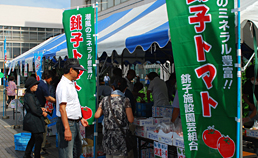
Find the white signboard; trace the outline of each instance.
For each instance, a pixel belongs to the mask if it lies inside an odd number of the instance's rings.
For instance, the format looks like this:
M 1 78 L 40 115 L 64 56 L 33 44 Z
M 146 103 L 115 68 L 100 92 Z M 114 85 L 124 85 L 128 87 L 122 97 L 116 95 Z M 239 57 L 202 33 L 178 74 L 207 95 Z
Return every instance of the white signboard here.
M 28 62 L 29 68 L 29 72 L 33 71 L 33 59 L 29 59 Z
M 157 142 L 154 141 L 154 156 L 157 157 L 164 158 L 168 158 L 168 145 Z

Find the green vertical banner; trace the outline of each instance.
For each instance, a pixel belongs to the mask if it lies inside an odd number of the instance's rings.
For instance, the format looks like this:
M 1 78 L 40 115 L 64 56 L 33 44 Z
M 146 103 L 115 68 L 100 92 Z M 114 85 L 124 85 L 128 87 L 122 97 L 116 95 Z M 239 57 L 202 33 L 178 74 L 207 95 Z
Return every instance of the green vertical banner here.
M 95 111 L 96 101 L 95 95 L 96 91 L 95 55 L 95 40 L 94 33 L 95 35 L 94 18 L 94 7 L 83 8 L 63 11 L 63 24 L 65 32 L 67 44 L 68 52 L 68 58 L 77 58 L 82 66 L 88 71 L 80 71 L 77 79 L 75 82 L 75 86 L 77 90 L 81 106 L 83 118 L 87 119 L 90 125 L 94 120 L 94 115 Z
M 222 158 L 236 157 L 236 140 L 237 124 L 236 120 L 237 112 L 237 77 L 235 64 L 236 62 L 234 13 L 230 13 L 234 6 L 234 1 L 224 0 L 166 0 L 170 31 L 175 66 L 181 117 L 183 130 L 186 158 Z

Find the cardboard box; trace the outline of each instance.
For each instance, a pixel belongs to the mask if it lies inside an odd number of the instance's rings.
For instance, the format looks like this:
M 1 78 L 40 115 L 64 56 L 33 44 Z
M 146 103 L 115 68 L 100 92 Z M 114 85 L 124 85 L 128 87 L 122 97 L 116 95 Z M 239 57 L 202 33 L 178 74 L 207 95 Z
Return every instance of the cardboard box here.
M 148 131 L 147 134 L 147 138 L 157 141 L 158 141 L 158 133 L 156 133 L 152 131 Z
M 154 116 L 153 121 L 154 126 L 155 125 L 161 123 L 165 123 L 169 124 L 171 122 L 171 118 L 165 117 L 161 118 L 163 117 L 157 117 L 155 118 Z
M 159 107 L 159 117 L 163 117 L 164 116 L 165 108 L 166 107 Z
M 135 130 L 135 134 L 136 136 L 145 137 L 146 139 L 147 135 L 147 132 L 145 131 L 141 131 Z
M 152 117 L 167 117 L 172 118 L 172 114 L 173 110 L 172 106 L 154 106 L 156 107 L 152 107 Z
M 140 126 L 153 125 L 153 118 L 134 118 L 134 120 L 133 124 L 136 125 Z
M 246 129 L 246 136 L 258 138 L 258 130 L 254 130 Z
M 152 117 L 160 117 L 160 107 L 159 106 L 155 106 L 155 108 L 153 105 L 152 110 Z
M 175 132 L 173 132 L 173 145 L 181 148 L 184 148 L 184 141 L 183 137 L 181 137 Z
M 173 108 L 171 107 L 167 107 L 165 108 L 164 117 L 172 118 L 172 116 Z
M 161 129 L 158 134 L 158 140 L 159 142 L 164 144 L 173 145 L 173 141 L 172 137 L 174 132 L 164 133 Z
M 155 115 L 155 107 L 153 105 L 152 110 L 152 117 L 158 117 L 156 116 Z
M 156 125 L 148 125 L 146 126 L 136 126 L 136 130 L 141 131 L 154 131 L 156 129 Z
M 168 145 L 163 143 L 158 142 L 154 142 L 154 152 L 155 150 L 154 155 L 155 157 L 164 158 L 168 158 Z

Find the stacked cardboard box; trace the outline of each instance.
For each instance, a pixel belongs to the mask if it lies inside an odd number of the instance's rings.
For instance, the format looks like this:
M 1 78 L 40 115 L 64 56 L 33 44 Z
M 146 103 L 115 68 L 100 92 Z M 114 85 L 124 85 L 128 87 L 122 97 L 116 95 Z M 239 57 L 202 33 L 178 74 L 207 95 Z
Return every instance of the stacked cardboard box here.
M 155 141 L 169 145 L 171 145 L 179 147 L 184 148 L 184 142 L 183 137 L 181 137 L 175 132 L 164 133 L 161 129 L 158 133 L 156 133 L 152 131 L 148 131 L 147 134 L 147 138 L 151 139 Z
M 152 109 L 152 117 L 167 117 L 172 118 L 172 116 L 173 108 L 170 106 L 153 106 Z
M 153 131 L 155 130 L 157 125 L 161 123 L 170 123 L 171 119 L 171 118 L 154 117 L 149 117 L 151 118 L 135 118 L 134 121 L 134 125 L 136 125 L 135 131 L 135 135 L 143 137 L 147 137 L 147 132 L 149 131 Z
M 151 130 L 155 130 L 155 126 L 153 124 L 153 118 L 135 118 L 134 121 L 134 125 L 136 125 L 135 131 L 135 135 L 143 137 L 147 137 L 146 136 L 147 131 Z

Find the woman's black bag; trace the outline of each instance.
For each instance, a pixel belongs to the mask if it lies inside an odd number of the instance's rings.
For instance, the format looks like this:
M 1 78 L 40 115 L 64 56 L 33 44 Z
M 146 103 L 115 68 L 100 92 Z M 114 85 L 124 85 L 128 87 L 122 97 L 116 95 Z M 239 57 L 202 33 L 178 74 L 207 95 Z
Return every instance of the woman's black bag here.
M 109 95 L 109 104 L 110 110 L 116 122 L 120 129 L 123 134 L 124 138 L 126 142 L 127 151 L 129 152 L 131 150 L 136 146 L 136 143 L 135 138 L 132 134 L 130 130 L 127 130 L 126 134 L 123 129 L 119 123 L 116 117 L 115 116 L 113 111 L 111 107 L 111 100 Z

